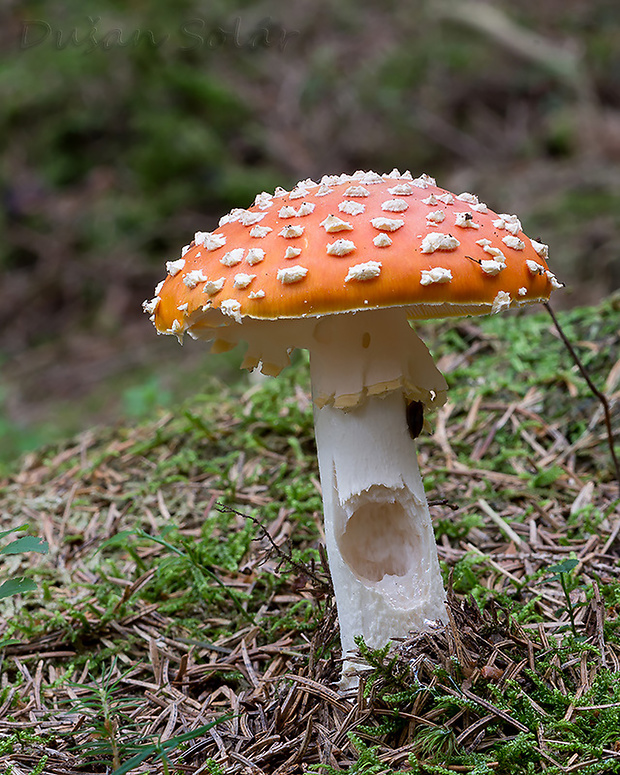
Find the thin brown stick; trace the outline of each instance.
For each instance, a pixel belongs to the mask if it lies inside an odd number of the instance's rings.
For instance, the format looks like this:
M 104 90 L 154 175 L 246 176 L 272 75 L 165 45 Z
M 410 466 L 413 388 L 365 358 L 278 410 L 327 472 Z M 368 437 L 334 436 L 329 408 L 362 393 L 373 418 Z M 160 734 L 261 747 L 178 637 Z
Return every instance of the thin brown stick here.
M 597 388 L 590 377 L 583 363 L 571 343 L 566 336 L 560 325 L 556 316 L 548 302 L 543 302 L 543 305 L 547 310 L 552 319 L 560 337 L 591 391 L 595 395 L 602 405 L 604 413 L 608 444 L 615 471 L 617 481 L 620 491 L 620 464 L 615 452 L 615 441 L 612 426 L 611 412 L 606 395 Z
M 331 578 L 323 579 L 307 564 L 294 560 L 290 551 L 286 551 L 276 544 L 272 537 L 267 529 L 259 519 L 249 514 L 244 513 L 234 508 L 218 502 L 214 504 L 214 508 L 221 513 L 231 513 L 249 520 L 253 522 L 261 531 L 271 546 L 276 555 L 286 562 L 293 568 L 303 575 L 307 576 L 315 585 L 317 590 L 324 594 L 333 595 L 333 589 L 331 583 Z M 328 574 L 328 569 L 323 561 L 323 568 Z

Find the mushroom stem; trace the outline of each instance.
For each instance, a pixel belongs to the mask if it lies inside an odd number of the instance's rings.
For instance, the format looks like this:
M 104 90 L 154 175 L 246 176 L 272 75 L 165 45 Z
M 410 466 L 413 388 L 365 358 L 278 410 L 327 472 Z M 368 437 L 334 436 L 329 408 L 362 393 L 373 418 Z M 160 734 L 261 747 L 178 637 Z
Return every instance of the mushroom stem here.
M 346 412 L 331 407 L 315 408 L 315 427 L 324 509 L 325 535 L 339 618 L 344 664 L 343 675 L 345 682 L 353 666 L 345 658 L 355 650 L 355 636 L 362 636 L 369 647 L 379 648 L 392 638 L 405 637 L 410 631 L 427 629 L 434 620 L 446 621 L 445 596 L 432 525 L 417 461 L 415 443 L 408 433 L 403 395 L 392 393 L 384 398 L 370 398 L 359 408 Z
M 406 637 L 410 631 L 426 629 L 437 620 L 446 621 L 445 597 L 433 529 L 416 456 L 416 445 L 407 428 L 405 399 L 401 391 L 395 390 L 379 396 L 367 396 L 361 405 L 347 410 L 315 404 L 315 428 L 320 475 L 323 493 L 325 535 L 339 618 L 344 662 L 343 687 L 352 684 L 354 665 L 347 657 L 356 649 L 355 638 L 360 635 L 371 648 L 383 647 L 391 638 Z M 313 383 L 319 365 L 313 351 L 311 360 Z

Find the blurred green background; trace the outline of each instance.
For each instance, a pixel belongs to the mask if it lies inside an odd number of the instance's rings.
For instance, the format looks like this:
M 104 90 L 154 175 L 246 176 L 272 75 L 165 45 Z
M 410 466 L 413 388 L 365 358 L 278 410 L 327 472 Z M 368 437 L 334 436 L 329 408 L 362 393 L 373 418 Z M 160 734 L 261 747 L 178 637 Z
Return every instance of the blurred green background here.
M 163 275 L 163 267 L 196 230 L 210 230 L 232 206 L 247 206 L 258 191 L 329 173 L 362 169 L 428 171 L 445 189 L 474 191 L 496 211 L 518 213 L 528 234 L 550 244 L 553 269 L 568 287 L 556 296 L 556 307 L 594 303 L 620 286 L 620 6 L 616 0 L 426 0 L 247 2 L 98 1 L 3 2 L 0 8 L 0 135 L 2 141 L 0 253 L 0 459 L 9 459 L 43 440 L 121 416 L 139 416 L 196 389 L 211 374 L 237 380 L 237 354 L 208 358 L 204 345 L 189 344 L 182 350 L 171 337 L 157 338 L 139 306 Z

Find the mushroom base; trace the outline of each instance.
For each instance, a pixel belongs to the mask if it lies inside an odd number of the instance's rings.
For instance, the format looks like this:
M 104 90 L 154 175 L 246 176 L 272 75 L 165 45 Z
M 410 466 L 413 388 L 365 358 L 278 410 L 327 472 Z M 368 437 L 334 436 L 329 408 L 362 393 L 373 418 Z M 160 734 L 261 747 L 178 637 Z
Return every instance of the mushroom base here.
M 446 622 L 445 594 L 430 515 L 417 462 L 415 442 L 410 436 L 406 422 L 404 397 L 398 391 L 382 397 L 368 397 L 362 406 L 345 412 L 330 406 L 315 407 L 315 427 L 324 506 L 325 535 L 339 618 L 344 662 L 343 685 L 354 683 L 355 664 L 346 658 L 356 649 L 355 638 L 360 635 L 371 648 L 383 647 L 390 639 L 405 637 L 413 630 L 428 629 L 436 620 Z

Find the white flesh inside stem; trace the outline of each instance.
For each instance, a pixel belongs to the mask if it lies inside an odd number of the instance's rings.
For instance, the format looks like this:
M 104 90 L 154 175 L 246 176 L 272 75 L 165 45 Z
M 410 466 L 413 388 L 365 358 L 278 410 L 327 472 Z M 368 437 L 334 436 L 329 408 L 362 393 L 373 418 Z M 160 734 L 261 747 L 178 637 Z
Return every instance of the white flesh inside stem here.
M 389 389 L 394 382 L 394 365 L 403 361 L 403 347 L 419 360 L 418 380 L 410 371 L 402 376 L 409 386 L 416 380 L 421 396 L 432 396 L 444 390 L 445 383 L 422 342 L 405 321 L 390 330 L 390 344 L 379 334 L 385 379 L 377 371 L 377 359 L 371 360 L 373 331 L 361 324 L 355 337 L 350 327 L 331 336 L 321 336 L 322 344 L 311 347 L 311 367 L 313 390 L 323 394 L 328 383 L 332 395 L 348 395 L 346 366 L 354 357 L 360 360 L 358 368 L 373 375 L 373 384 L 366 385 L 367 394 L 361 403 L 347 410 L 315 402 L 315 429 L 323 497 L 326 544 L 338 611 L 344 661 L 342 683 L 344 689 L 357 683 L 354 672 L 360 666 L 348 659 L 356 650 L 355 638 L 360 635 L 371 649 L 383 647 L 390 639 L 406 637 L 410 632 L 427 629 L 437 621 L 446 622 L 445 596 L 432 524 L 417 461 L 415 441 L 411 438 L 405 417 L 406 401 L 402 388 Z M 343 351 L 341 333 L 346 335 L 346 346 Z M 337 387 L 340 378 L 345 389 Z

